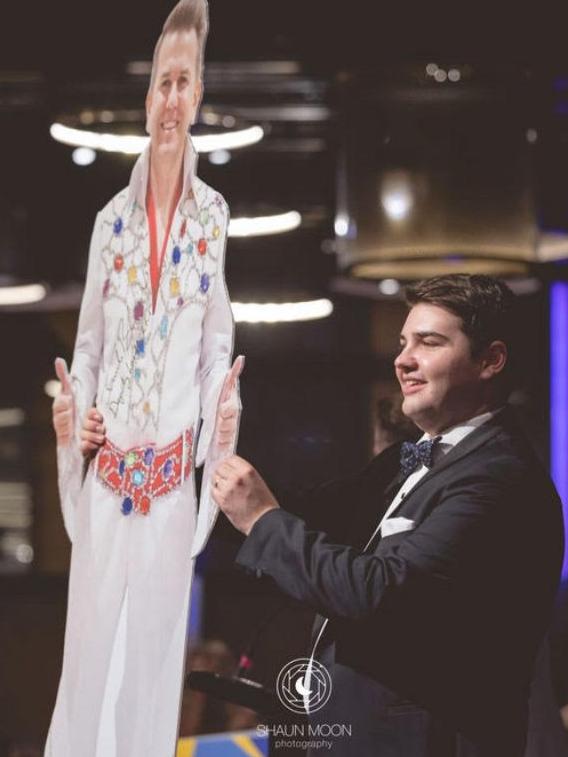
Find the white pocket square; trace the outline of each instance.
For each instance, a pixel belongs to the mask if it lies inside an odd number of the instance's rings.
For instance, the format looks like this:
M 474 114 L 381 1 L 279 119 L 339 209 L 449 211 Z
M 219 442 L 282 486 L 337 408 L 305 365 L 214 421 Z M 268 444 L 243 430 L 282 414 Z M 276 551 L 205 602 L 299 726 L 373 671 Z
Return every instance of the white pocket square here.
M 381 525 L 381 533 L 383 537 L 389 536 L 406 531 L 411 530 L 415 527 L 415 523 L 413 520 L 403 517 L 393 517 L 385 520 Z

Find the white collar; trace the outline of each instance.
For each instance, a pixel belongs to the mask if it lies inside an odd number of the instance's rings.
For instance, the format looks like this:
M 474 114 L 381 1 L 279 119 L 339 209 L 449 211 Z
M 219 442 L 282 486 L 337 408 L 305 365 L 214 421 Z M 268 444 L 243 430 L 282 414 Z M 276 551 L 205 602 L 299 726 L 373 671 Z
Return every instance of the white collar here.
M 495 409 L 476 416 L 466 421 L 460 423 L 448 429 L 441 434 L 437 435 L 440 439 L 439 443 L 453 447 L 461 441 L 474 430 L 488 421 L 499 411 Z M 431 434 L 425 433 L 419 441 L 427 440 L 433 438 Z
M 193 215 L 197 213 L 197 204 L 195 196 L 194 185 L 196 174 L 198 156 L 188 133 L 186 140 L 183 162 L 183 180 L 180 206 L 183 210 L 184 215 Z M 150 141 L 138 158 L 132 171 L 128 189 L 128 198 L 132 205 L 136 204 L 141 208 L 145 208 L 150 162 Z

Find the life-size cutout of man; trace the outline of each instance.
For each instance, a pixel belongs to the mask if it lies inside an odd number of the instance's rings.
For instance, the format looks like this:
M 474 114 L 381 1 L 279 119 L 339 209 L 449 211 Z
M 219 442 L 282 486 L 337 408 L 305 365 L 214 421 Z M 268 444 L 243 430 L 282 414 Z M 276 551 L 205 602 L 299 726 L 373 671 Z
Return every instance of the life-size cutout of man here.
M 315 489 L 301 499 L 281 498 L 282 508 L 252 465 L 238 457 L 229 457 L 217 468 L 213 493 L 225 513 L 247 537 L 236 558 L 241 567 L 270 576 L 284 592 L 315 609 L 322 617 L 315 630 L 315 655 L 329 670 L 333 685 L 329 703 L 309 716 L 314 723 L 351 725 L 351 737 L 335 738 L 329 754 L 362 757 L 523 757 L 528 727 L 529 689 L 537 655 L 549 620 L 559 579 L 563 545 L 561 506 L 553 485 L 515 421 L 506 400 L 514 377 L 515 305 L 513 294 L 500 282 L 484 276 L 451 275 L 425 281 L 407 289 L 408 310 L 394 367 L 404 397 L 402 410 L 424 433 L 421 441 L 383 450 L 359 476 Z M 538 750 L 537 755 L 566 753 Z
M 204 46 L 208 28 L 207 0 L 181 0 L 169 15 L 155 49 L 146 106 L 149 143 L 133 169 L 129 186 L 112 198 L 96 218 L 70 376 L 62 360 L 55 363 L 63 388 L 53 407 L 57 444 L 60 493 L 66 529 L 73 543 L 63 669 L 46 748 L 49 757 L 171 757 L 175 751 L 193 557 L 204 547 L 218 509 L 209 494 L 210 467 L 235 447 L 239 410 L 237 381 L 243 359 L 230 366 L 234 326 L 224 278 L 224 259 L 229 210 L 223 198 L 196 176 L 196 156 L 188 132 L 201 101 Z M 199 514 L 196 507 L 194 468 L 205 462 Z M 83 482 L 84 455 L 93 457 Z

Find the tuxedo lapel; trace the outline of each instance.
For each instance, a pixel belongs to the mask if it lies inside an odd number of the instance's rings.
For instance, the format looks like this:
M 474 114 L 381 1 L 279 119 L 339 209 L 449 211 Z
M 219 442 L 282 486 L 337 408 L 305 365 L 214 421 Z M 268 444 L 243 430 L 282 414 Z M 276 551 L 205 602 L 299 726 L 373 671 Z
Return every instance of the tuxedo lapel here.
M 384 492 L 384 501 L 389 504 L 393 500 L 396 493 L 405 481 L 406 477 L 400 470 L 398 473 L 387 487 Z

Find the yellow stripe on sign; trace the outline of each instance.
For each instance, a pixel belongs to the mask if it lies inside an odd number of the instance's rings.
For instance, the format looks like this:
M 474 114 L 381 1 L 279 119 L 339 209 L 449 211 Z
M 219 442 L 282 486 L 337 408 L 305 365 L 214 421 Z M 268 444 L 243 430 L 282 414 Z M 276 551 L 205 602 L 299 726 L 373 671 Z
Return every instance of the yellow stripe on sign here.
M 264 757 L 263 753 L 261 752 L 248 736 L 241 735 L 237 735 L 232 737 L 232 741 L 247 755 L 250 757 Z
M 182 739 L 178 741 L 176 753 L 176 757 L 193 757 L 197 746 L 197 740 L 193 738 L 187 739 Z

